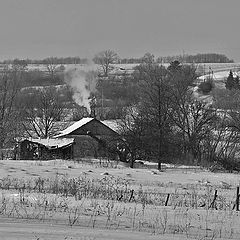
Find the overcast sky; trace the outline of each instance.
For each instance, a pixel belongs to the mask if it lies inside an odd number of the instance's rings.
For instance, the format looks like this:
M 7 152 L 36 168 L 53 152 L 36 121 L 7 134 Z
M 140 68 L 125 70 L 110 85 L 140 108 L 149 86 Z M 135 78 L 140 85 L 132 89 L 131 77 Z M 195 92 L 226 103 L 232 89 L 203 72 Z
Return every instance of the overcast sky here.
M 122 57 L 140 57 L 149 52 L 157 56 L 214 52 L 226 54 L 230 58 L 240 62 L 240 0 L 0 0 L 0 59 L 19 58 L 31 58 L 38 59 L 51 56 L 70 56 L 91 57 L 96 53 L 102 50 L 109 49 L 115 50 Z

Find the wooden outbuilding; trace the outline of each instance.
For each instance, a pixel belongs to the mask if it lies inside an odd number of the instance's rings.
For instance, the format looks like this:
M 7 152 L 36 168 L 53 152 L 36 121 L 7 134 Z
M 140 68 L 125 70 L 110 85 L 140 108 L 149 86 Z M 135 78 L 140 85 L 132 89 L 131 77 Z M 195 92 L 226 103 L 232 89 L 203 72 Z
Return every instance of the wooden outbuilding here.
M 123 141 L 120 135 L 114 130 L 106 125 L 102 122 L 94 118 L 83 118 L 72 125 L 64 130 L 59 133 L 61 134 L 56 135 L 55 138 L 74 138 L 75 144 L 73 153 L 75 159 L 85 157 L 109 157 L 111 154 L 111 158 L 115 158 L 117 154 L 116 149 L 118 144 Z
M 18 139 L 17 141 L 17 145 L 15 149 L 15 158 L 21 160 L 40 160 L 61 159 L 73 159 L 74 143 L 74 139 L 72 138 L 47 139 L 38 139 L 26 138 L 24 139 Z

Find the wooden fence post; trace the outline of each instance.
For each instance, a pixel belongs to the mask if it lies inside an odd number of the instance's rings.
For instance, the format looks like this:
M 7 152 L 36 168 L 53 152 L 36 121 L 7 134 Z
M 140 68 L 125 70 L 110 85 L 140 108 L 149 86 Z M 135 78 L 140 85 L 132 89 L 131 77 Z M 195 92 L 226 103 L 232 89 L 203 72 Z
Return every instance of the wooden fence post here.
M 168 204 L 168 203 L 170 197 L 170 193 L 168 193 L 165 203 L 165 206 L 169 205 Z
M 133 188 L 130 192 L 131 196 L 130 194 L 129 203 L 133 198 L 134 200 L 134 190 Z
M 239 185 L 237 188 L 236 201 L 235 205 L 236 203 L 236 211 L 239 211 Z
M 239 211 L 239 185 L 237 188 L 236 199 L 234 204 L 232 210 L 234 210 L 236 206 L 236 211 Z
M 215 206 L 215 202 L 218 195 L 217 194 L 217 190 L 215 190 L 214 198 L 212 202 L 209 207 L 210 208 L 214 208 L 214 206 L 216 210 L 218 208 Z

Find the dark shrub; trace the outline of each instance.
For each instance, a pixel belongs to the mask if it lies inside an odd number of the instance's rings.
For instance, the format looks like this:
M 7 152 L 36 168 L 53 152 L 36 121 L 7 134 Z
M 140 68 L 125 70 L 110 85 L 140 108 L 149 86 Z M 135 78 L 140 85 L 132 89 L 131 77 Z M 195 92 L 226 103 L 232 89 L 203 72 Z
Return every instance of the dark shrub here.
M 210 78 L 204 81 L 205 82 L 200 83 L 198 87 L 198 91 L 204 93 L 202 94 L 207 94 L 212 91 L 213 87 L 214 89 L 214 84 L 212 79 Z

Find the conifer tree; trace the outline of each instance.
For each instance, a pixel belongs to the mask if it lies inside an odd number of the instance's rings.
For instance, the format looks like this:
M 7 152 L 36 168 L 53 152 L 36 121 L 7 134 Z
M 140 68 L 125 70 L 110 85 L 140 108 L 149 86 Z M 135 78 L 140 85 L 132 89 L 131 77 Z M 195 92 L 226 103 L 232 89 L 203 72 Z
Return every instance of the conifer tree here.
M 230 89 L 236 88 L 236 83 L 234 78 L 233 75 L 232 71 L 230 70 L 229 76 L 227 78 L 225 85 L 226 89 L 232 90 Z

